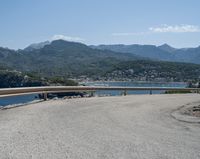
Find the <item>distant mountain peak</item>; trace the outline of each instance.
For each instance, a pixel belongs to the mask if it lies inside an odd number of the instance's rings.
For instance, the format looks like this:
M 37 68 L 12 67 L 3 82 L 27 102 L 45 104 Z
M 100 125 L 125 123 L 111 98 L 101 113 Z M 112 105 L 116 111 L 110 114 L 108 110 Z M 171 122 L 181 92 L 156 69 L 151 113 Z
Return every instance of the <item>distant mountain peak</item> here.
M 165 47 L 163 46 L 167 47 L 171 47 L 169 44 L 165 43 L 159 46 L 162 46 Z
M 176 50 L 176 48 L 174 48 L 166 43 L 165 43 L 162 45 L 158 46 L 159 49 L 160 47 L 160 49 L 168 52 L 172 52 Z
M 53 47 L 64 49 L 64 48 L 73 47 L 80 47 L 78 48 L 83 47 L 85 48 L 86 47 L 88 47 L 88 46 L 84 44 L 79 42 L 68 41 L 61 39 L 56 40 L 52 41 L 50 45 Z
M 80 43 L 78 42 L 69 41 L 61 39 L 59 39 L 51 41 L 51 44 L 60 43 L 67 44 L 71 43 L 70 44 L 76 43 Z

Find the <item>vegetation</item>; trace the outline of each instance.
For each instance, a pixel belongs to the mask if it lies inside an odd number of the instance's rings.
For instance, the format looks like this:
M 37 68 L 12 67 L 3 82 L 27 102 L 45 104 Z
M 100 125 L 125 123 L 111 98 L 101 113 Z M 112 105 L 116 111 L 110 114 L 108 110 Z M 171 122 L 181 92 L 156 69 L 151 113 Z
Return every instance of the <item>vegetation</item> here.
M 117 53 L 110 51 L 104 51 L 95 49 L 91 49 L 91 48 L 83 44 L 71 42 L 67 42 L 62 40 L 57 40 L 48 45 L 47 45 L 40 49 L 34 49 L 30 51 L 22 50 L 15 51 L 11 50 L 0 50 L 0 54 L 2 55 L 0 59 L 0 63 L 1 63 L 19 71 L 26 72 L 35 72 L 42 76 L 46 76 L 50 77 L 54 76 L 71 77 L 78 77 L 83 75 L 90 76 L 97 74 L 100 75 L 106 71 L 110 70 L 111 66 L 119 61 L 123 61 L 132 60 L 138 59 L 138 57 L 131 54 L 125 54 Z
M 192 91 L 188 90 L 168 90 L 170 91 L 165 91 L 165 94 L 181 94 L 190 93 L 194 93 Z
M 25 87 L 36 86 L 40 86 L 47 85 L 47 83 L 45 81 L 38 79 L 30 77 L 21 73 L 22 72 L 10 71 L 0 71 L 0 88 L 17 87 Z
M 41 77 L 36 74 L 30 73 L 27 74 L 16 71 L 1 69 L 0 72 L 0 88 L 4 88 L 19 87 L 27 87 L 42 86 L 55 85 L 59 85 L 72 86 L 77 85 L 77 83 L 71 80 L 62 78 L 61 77 L 51 78 L 47 78 Z
M 152 81 L 158 80 L 159 81 L 188 81 L 192 79 L 194 80 L 198 80 L 200 76 L 200 65 L 194 64 L 179 63 L 171 62 L 164 62 L 145 60 L 138 60 L 136 61 L 132 61 L 122 62 L 115 66 L 114 69 L 106 74 L 106 77 L 109 78 L 115 79 L 117 78 L 122 80 L 125 79 L 139 80 Z
M 132 80 L 155 81 L 192 81 L 190 80 L 198 81 L 200 76 L 200 65 L 196 64 L 182 63 L 173 62 L 155 61 L 145 59 L 135 55 L 127 53 L 119 53 L 107 50 L 99 50 L 80 43 L 70 42 L 61 40 L 57 40 L 50 43 L 46 43 L 39 46 L 36 45 L 32 48 L 27 48 L 24 50 L 19 50 L 17 51 L 4 48 L 0 48 L 0 64 L 11 70 L 18 70 L 14 72 L 1 72 L 2 87 L 26 86 L 51 85 L 74 85 L 78 84 L 68 80 L 70 78 L 82 80 L 88 79 L 95 80 Z M 156 47 L 150 46 L 145 46 L 145 50 L 151 50 L 153 53 Z M 166 45 L 163 49 L 170 51 L 170 52 L 175 50 Z M 141 48 L 143 46 L 137 46 L 137 48 Z M 7 85 L 5 81 L 9 81 Z M 15 78 L 16 82 L 13 82 Z
M 72 80 L 66 79 L 63 77 L 54 77 L 52 78 L 51 78 L 48 80 L 50 84 L 54 85 L 58 85 L 71 86 L 77 86 L 78 84 L 78 83 Z

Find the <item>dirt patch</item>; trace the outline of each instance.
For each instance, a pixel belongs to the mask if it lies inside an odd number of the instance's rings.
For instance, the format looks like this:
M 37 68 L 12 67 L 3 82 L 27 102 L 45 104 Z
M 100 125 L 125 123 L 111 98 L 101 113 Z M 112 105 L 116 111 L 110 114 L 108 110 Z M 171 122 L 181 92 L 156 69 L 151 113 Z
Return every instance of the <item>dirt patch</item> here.
M 192 123 L 200 123 L 200 104 L 199 104 L 200 102 L 196 103 L 190 103 L 179 108 L 173 111 L 171 114 L 172 117 L 180 121 Z
M 196 117 L 200 117 L 200 105 L 196 106 L 195 106 L 188 108 L 186 108 L 183 113 L 187 115 L 195 116 Z

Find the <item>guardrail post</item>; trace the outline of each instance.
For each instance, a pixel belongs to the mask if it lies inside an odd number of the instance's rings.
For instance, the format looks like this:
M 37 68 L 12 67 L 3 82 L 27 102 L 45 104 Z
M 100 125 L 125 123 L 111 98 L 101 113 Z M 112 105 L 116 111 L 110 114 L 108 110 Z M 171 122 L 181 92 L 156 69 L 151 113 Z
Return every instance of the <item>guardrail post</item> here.
M 128 95 L 127 94 L 127 90 L 124 90 L 124 96 Z
M 93 97 L 94 97 L 94 91 L 91 91 L 90 96 Z
M 46 102 L 47 98 L 48 100 L 47 93 L 43 93 L 43 97 Z

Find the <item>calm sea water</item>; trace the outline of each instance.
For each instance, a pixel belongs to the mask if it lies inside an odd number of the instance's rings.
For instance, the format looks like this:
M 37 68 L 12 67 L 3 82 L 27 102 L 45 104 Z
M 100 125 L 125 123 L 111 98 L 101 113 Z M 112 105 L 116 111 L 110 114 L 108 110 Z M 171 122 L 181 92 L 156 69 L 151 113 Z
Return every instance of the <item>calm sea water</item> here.
M 20 96 L 6 97 L 0 98 L 0 106 L 4 106 L 18 104 L 27 103 L 35 100 L 38 99 L 38 96 L 34 94 L 35 95 L 24 95 Z
M 182 88 L 186 87 L 186 83 L 162 83 L 144 82 L 87 82 L 89 83 L 84 83 L 85 85 L 90 86 L 115 86 L 132 87 L 178 87 Z M 9 105 L 25 103 L 30 102 L 37 99 L 37 95 L 33 94 L 35 95 L 27 95 L 11 97 L 0 98 L 0 106 L 5 106 Z M 120 91 L 98 91 L 94 94 L 101 96 L 110 95 L 114 96 L 116 95 L 120 95 L 123 93 Z M 149 91 L 129 91 L 126 93 L 131 94 L 149 94 Z M 153 94 L 158 94 L 163 93 L 163 91 L 153 91 Z

